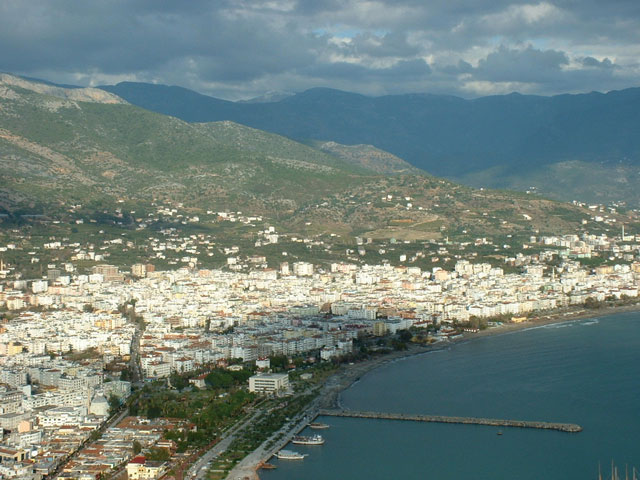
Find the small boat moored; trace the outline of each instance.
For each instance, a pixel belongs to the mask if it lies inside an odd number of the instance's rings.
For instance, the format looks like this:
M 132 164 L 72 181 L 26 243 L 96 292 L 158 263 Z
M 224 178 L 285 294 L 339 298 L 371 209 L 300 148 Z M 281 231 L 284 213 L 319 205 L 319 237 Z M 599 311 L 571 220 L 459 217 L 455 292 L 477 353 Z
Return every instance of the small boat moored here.
M 304 445 L 320 445 L 324 444 L 325 440 L 321 435 L 316 434 L 312 436 L 306 436 L 298 435 L 293 437 L 292 442 L 293 444 Z
M 285 449 L 278 451 L 275 455 L 278 459 L 289 460 L 300 460 L 305 459 L 303 458 L 307 456 L 307 454 L 302 454 L 298 452 L 290 450 L 286 450 Z
M 310 423 L 309 426 L 312 429 L 328 429 L 330 426 L 327 424 L 323 423 L 313 422 L 314 423 Z

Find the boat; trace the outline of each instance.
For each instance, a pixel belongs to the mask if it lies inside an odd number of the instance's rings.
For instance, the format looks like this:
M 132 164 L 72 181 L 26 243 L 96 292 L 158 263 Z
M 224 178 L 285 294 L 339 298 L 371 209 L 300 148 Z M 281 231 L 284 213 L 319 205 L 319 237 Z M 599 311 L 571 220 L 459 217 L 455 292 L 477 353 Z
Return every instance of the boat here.
M 330 426 L 328 424 L 322 423 L 312 422 L 314 423 L 310 423 L 309 426 L 312 429 L 328 429 Z
M 275 469 L 277 468 L 276 465 L 270 464 L 272 463 L 265 462 L 260 465 L 260 468 L 265 469 Z
M 289 460 L 302 460 L 308 454 L 302 454 L 298 452 L 290 450 L 283 449 L 283 450 L 278 451 L 275 455 L 278 459 Z
M 502 430 L 498 430 L 497 435 L 503 435 L 503 434 Z
M 609 478 L 612 480 L 621 480 L 621 479 L 618 473 L 618 469 L 612 459 L 611 468 L 611 475 Z M 632 480 L 637 480 L 637 471 L 635 467 L 632 467 Z M 598 465 L 598 480 L 603 480 L 603 478 L 600 463 Z M 629 480 L 629 473 L 628 464 L 625 467 L 625 480 Z
M 316 434 L 312 436 L 306 436 L 298 435 L 293 437 L 292 442 L 293 444 L 304 445 L 320 445 L 324 444 L 325 440 L 321 435 Z

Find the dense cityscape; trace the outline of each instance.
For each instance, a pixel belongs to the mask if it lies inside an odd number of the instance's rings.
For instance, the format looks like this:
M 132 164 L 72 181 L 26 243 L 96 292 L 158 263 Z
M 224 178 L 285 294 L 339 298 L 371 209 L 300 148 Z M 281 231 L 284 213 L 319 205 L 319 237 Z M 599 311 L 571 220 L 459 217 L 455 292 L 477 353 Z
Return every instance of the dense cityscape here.
M 539 0 L 418 2 L 414 0 L 110 1 L 0 1 L 0 480 L 498 480 L 637 480 L 640 463 L 640 97 L 640 5 L 638 1 Z
M 575 314 L 613 302 L 621 305 L 635 302 L 638 295 L 640 237 L 622 232 L 618 235 L 573 235 L 532 237 L 517 254 L 504 260 L 517 273 L 506 273 L 499 265 L 474 261 L 473 248 L 449 270 L 435 266 L 431 271 L 407 264 L 392 264 L 283 262 L 276 268 L 269 268 L 266 259 L 244 261 L 236 248 L 227 248 L 225 269 L 198 268 L 196 258 L 173 270 L 156 270 L 153 264 L 135 263 L 129 269 L 104 263 L 104 249 L 74 245 L 74 255 L 59 264 L 48 264 L 44 277 L 28 279 L 5 262 L 1 263 L 0 306 L 3 310 L 0 331 L 1 393 L 0 426 L 5 433 L 0 448 L 0 475 L 9 478 L 38 478 L 60 472 L 60 478 L 95 478 L 127 469 L 131 478 L 156 478 L 185 459 L 176 455 L 178 444 L 169 432 L 194 428 L 188 420 L 165 415 L 125 416 L 134 409 L 128 400 L 146 384 L 162 382 L 167 386 L 185 381 L 191 390 L 215 388 L 210 374 L 221 370 L 248 371 L 238 388 L 257 395 L 284 396 L 293 394 L 288 373 L 270 374 L 270 359 L 285 358 L 290 368 L 355 359 L 368 345 L 371 351 L 406 348 L 406 342 L 429 345 L 553 313 Z M 164 241 L 150 238 L 149 245 L 160 255 L 177 246 L 189 255 L 199 253 L 193 237 Z M 22 250 L 19 240 L 1 247 L 1 252 L 38 257 Z M 264 230 L 262 236 L 268 243 L 278 243 L 278 235 L 272 227 Z M 48 251 L 65 250 L 69 245 L 56 240 L 42 246 Z M 139 451 L 154 452 L 162 461 L 138 461 Z M 580 262 L 593 257 L 607 260 L 595 267 Z M 446 242 L 437 245 L 441 255 L 448 255 Z M 94 265 L 81 269 L 77 263 L 89 259 Z M 183 444 L 182 451 L 193 452 L 194 445 Z M 209 243 L 205 237 L 196 238 L 201 246 Z M 358 245 L 367 246 L 367 240 L 356 240 Z

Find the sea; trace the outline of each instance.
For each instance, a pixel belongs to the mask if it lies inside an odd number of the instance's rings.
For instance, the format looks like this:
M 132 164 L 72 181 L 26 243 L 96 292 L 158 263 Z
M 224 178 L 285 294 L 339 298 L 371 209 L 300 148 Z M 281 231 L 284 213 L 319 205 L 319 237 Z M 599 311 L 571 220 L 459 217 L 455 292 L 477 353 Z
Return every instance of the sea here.
M 270 460 L 278 469 L 259 472 L 263 480 L 280 480 L 467 479 L 596 480 L 601 465 L 604 478 L 609 478 L 613 461 L 623 479 L 625 466 L 640 468 L 640 313 L 634 312 L 537 327 L 510 333 L 473 339 L 442 349 L 398 360 L 371 371 L 342 393 L 340 399 L 342 407 L 355 410 L 577 423 L 584 428 L 580 433 L 515 428 L 327 417 L 317 419 L 331 427 L 320 432 L 306 429 L 304 434 L 321 433 L 327 442 L 321 446 L 288 445 L 287 448 L 308 454 L 303 461 Z

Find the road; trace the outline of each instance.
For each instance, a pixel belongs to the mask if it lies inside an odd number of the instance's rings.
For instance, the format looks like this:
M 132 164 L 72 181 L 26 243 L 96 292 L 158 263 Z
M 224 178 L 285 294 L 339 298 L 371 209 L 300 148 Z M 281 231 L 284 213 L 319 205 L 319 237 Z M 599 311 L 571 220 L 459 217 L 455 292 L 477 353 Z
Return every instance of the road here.
M 267 461 L 279 450 L 291 441 L 292 437 L 305 428 L 318 414 L 322 400 L 320 397 L 315 397 L 312 402 L 292 419 L 275 432 L 256 449 L 236 465 L 230 472 L 225 480 L 258 480 L 259 478 L 256 472 L 257 466 Z M 309 390 L 299 394 L 302 395 L 309 394 Z M 273 443 L 274 439 L 281 437 L 276 443 Z M 267 445 L 273 445 L 268 448 Z
M 129 367 L 132 374 L 132 385 L 140 386 L 142 383 L 142 379 L 139 356 L 140 341 L 143 331 L 137 321 L 135 324 L 135 331 L 131 341 Z M 129 410 L 126 404 L 121 407 L 120 411 L 117 415 L 101 425 L 97 431 L 100 435 L 107 429 L 119 423 L 128 415 Z M 50 474 L 47 478 L 57 479 L 62 467 L 77 456 L 78 452 L 82 450 L 85 446 L 91 442 L 87 439 L 57 467 L 55 471 Z
M 262 409 L 258 409 L 240 423 L 235 425 L 224 433 L 220 441 L 216 443 L 213 447 L 201 456 L 188 470 L 183 478 L 191 480 L 200 480 L 206 478 L 206 474 L 209 469 L 209 463 L 216 459 L 220 454 L 224 453 L 231 444 L 245 428 L 253 422 L 262 413 Z
M 135 322 L 135 331 L 131 341 L 130 354 L 129 367 L 131 374 L 131 383 L 138 386 L 143 379 L 139 358 L 140 340 L 143 333 L 143 329 L 138 322 Z

